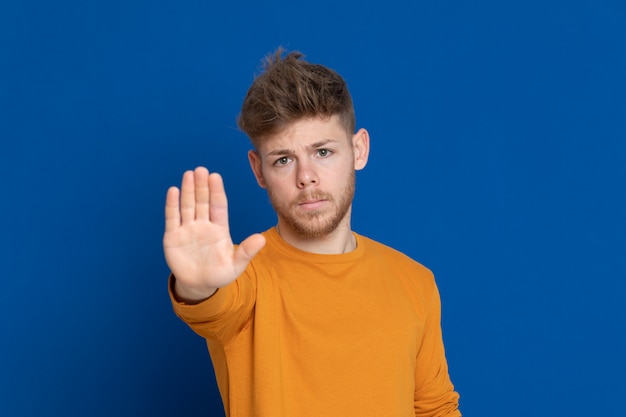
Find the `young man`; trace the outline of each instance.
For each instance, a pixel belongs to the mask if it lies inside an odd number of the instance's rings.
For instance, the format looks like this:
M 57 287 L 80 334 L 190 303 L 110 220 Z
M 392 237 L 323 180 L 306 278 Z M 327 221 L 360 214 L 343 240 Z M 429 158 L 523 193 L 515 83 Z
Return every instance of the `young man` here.
M 369 134 L 364 128 L 356 131 L 352 101 L 344 80 L 335 72 L 323 66 L 307 63 L 297 51 L 284 55 L 281 49 L 266 59 L 264 73 L 257 77 L 247 93 L 237 124 L 249 137 L 254 147 L 247 155 L 258 184 L 266 190 L 279 219 L 276 226 L 260 234 L 254 234 L 235 247 L 229 232 L 227 201 L 221 177 L 201 167 L 184 173 L 181 189 L 170 187 L 166 200 L 165 256 L 171 271 L 170 294 L 176 314 L 207 341 L 227 417 L 371 416 L 376 417 L 459 416 L 457 395 L 449 378 L 440 325 L 440 300 L 434 278 L 428 269 L 395 250 L 353 232 L 350 223 L 356 171 L 366 167 L 369 151 Z

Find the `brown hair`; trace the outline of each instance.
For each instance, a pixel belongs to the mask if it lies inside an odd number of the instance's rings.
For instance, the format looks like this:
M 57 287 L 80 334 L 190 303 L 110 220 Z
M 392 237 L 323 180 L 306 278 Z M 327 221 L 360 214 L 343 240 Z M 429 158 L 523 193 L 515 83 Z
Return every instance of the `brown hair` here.
M 312 64 L 302 59 L 304 55 L 296 50 L 283 57 L 284 49 L 279 47 L 275 53 L 267 56 L 263 62 L 263 72 L 255 78 L 246 95 L 237 122 L 240 129 L 247 134 L 255 148 L 263 138 L 278 132 L 291 123 L 303 118 L 316 117 L 329 118 L 334 115 L 338 115 L 348 134 L 353 135 L 355 127 L 355 116 L 352 100 L 345 81 L 337 72 L 319 64 Z

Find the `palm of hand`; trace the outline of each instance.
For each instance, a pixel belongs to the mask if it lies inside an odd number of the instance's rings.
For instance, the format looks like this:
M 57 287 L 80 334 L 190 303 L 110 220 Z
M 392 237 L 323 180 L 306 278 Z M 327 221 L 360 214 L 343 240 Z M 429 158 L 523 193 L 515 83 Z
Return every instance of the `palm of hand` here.
M 197 220 L 189 224 L 185 224 L 173 231 L 166 231 L 163 243 L 166 260 L 173 273 L 181 283 L 198 288 L 205 286 L 216 288 L 222 287 L 233 280 L 233 276 L 237 276 L 242 272 L 236 270 L 233 264 L 234 248 L 228 229 L 222 226 L 216 225 L 208 221 Z

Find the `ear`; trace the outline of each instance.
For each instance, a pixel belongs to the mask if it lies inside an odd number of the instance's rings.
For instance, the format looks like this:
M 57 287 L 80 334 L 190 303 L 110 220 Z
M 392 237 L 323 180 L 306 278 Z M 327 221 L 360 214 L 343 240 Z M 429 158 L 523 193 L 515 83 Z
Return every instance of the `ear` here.
M 266 188 L 266 183 L 263 176 L 262 169 L 262 162 L 260 157 L 257 151 L 253 150 L 249 150 L 248 155 L 249 160 L 251 168 L 254 174 L 258 184 L 262 188 Z
M 366 166 L 368 159 L 370 147 L 370 141 L 369 134 L 366 129 L 361 128 L 353 135 L 352 142 L 354 153 L 354 166 L 355 170 L 361 170 Z

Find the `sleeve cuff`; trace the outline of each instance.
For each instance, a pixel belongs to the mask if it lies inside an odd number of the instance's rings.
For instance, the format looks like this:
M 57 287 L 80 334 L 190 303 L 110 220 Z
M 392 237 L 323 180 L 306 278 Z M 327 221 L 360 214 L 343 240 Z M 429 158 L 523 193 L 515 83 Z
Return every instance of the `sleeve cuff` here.
M 232 283 L 224 287 L 219 289 L 211 296 L 207 299 L 196 304 L 188 304 L 178 301 L 174 294 L 174 286 L 175 278 L 171 273 L 168 280 L 168 291 L 172 305 L 176 314 L 187 322 L 204 322 L 208 321 L 213 317 L 219 316 L 228 309 L 229 303 L 232 303 Z

